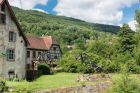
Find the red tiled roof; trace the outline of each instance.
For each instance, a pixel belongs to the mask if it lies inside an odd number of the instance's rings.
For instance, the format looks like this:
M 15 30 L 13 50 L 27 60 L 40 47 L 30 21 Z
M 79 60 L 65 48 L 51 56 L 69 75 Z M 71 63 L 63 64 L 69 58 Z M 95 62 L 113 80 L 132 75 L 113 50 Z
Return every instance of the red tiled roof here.
M 53 43 L 52 37 L 51 36 L 41 37 L 29 36 L 27 37 L 30 45 L 29 44 L 28 48 L 35 49 L 40 49 L 43 50 L 41 49 L 45 50 L 49 50 L 51 47 Z
M 45 36 L 47 37 L 42 37 L 43 40 L 47 48 L 50 49 L 53 43 L 52 37 L 50 36 Z

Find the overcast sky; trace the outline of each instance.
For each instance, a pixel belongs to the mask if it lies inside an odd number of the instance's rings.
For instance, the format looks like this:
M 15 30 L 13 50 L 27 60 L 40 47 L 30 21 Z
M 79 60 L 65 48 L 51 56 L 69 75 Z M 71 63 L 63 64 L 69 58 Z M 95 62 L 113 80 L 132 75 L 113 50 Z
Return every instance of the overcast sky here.
M 20 8 L 27 9 L 35 9 L 44 12 L 56 15 L 59 15 L 71 17 L 87 21 L 88 22 L 99 23 L 117 25 L 121 25 L 124 23 L 129 23 L 132 29 L 135 29 L 135 25 L 134 27 L 135 22 L 134 19 L 135 15 L 135 11 L 136 9 L 140 9 L 140 5 L 139 0 L 21 0 L 21 3 L 20 0 L 9 0 L 10 4 L 14 6 L 16 6 Z

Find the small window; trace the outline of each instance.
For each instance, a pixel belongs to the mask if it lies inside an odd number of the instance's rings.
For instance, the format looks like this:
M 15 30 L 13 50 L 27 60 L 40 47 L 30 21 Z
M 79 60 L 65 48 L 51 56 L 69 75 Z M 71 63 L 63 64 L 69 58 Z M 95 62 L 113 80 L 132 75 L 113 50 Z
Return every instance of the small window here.
M 27 58 L 30 58 L 30 51 L 27 51 Z
M 58 56 L 56 55 L 55 54 L 54 59 L 58 59 Z
M 2 4 L 1 7 L 1 11 L 5 12 L 5 4 Z
M 0 23 L 5 24 L 6 22 L 6 15 L 4 14 L 0 14 Z
M 56 51 L 56 47 L 53 47 L 53 50 Z
M 31 57 L 36 58 L 36 51 L 33 51 L 33 56 Z
M 9 42 L 16 42 L 16 33 L 11 31 L 10 33 L 9 31 Z
M 41 52 L 38 52 L 38 56 L 42 55 L 41 54 Z
M 7 60 L 15 60 L 15 50 L 13 49 L 8 49 L 7 52 Z

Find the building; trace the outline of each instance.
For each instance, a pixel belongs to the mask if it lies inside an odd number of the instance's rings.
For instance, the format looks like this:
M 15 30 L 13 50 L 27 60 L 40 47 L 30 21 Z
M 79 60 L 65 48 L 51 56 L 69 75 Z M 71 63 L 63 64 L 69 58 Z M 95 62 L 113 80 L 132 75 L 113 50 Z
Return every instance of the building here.
M 42 37 L 38 37 L 30 36 L 26 38 L 26 37 L 22 31 L 20 25 L 17 20 L 13 11 L 8 1 L 9 0 L 0 0 L 0 77 L 2 77 L 6 79 L 11 79 L 15 77 L 19 78 L 20 79 L 26 78 L 31 75 L 30 74 L 30 72 L 28 75 L 28 71 L 34 72 L 34 70 L 38 70 L 37 69 L 38 63 L 35 64 L 35 62 L 46 63 L 50 62 L 54 62 L 58 61 L 61 57 L 62 54 L 60 46 L 55 42 L 51 36 Z
M 35 70 L 33 69 L 34 67 L 34 61 L 38 61 L 44 63 L 54 62 L 58 61 L 61 57 L 62 54 L 61 49 L 59 45 L 60 44 L 57 44 L 51 36 L 39 37 L 31 36 L 29 36 L 27 37 L 29 42 L 29 46 L 27 48 L 27 70 Z
M 7 0 L 0 0 L 0 51 L 2 56 L 0 56 L 0 77 L 3 77 L 7 79 L 10 78 L 15 77 L 15 76 L 19 78 L 25 78 L 26 70 L 26 46 L 28 45 L 28 41 L 24 34 L 23 33 L 19 24 L 12 9 Z

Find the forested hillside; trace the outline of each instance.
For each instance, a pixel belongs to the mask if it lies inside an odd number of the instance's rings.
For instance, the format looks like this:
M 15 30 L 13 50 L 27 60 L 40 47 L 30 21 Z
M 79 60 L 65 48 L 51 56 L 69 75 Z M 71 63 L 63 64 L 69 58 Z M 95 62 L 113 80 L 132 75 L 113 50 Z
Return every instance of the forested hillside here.
M 139 32 L 133 32 L 127 24 L 124 24 L 121 29 L 117 26 L 104 25 L 102 24 L 89 23 L 79 20 L 67 17 L 59 16 L 52 15 L 36 11 L 30 10 L 23 10 L 13 7 L 15 13 L 22 27 L 22 28 L 27 35 L 31 34 L 32 35 L 40 36 L 45 35 L 50 35 L 54 37 L 60 44 L 62 49 L 63 55 L 63 57 L 59 65 L 67 72 L 77 72 L 88 73 L 92 73 L 94 72 L 92 68 L 87 64 L 81 64 L 78 59 L 77 61 L 78 56 L 82 53 L 86 53 L 92 61 L 93 62 L 97 64 L 103 68 L 104 72 L 117 72 L 121 71 L 121 68 L 125 65 L 127 66 L 129 71 L 132 72 L 136 73 L 140 73 L 140 62 L 139 41 Z M 136 19 L 140 25 L 139 18 L 140 20 L 140 12 L 137 11 Z M 73 50 L 69 51 L 67 47 L 68 45 L 72 45 L 73 49 Z
M 22 10 L 18 8 L 13 7 L 15 13 L 22 27 L 26 34 L 30 34 L 39 36 L 46 35 L 51 35 L 59 41 L 59 42 L 64 43 L 68 45 L 72 45 L 81 40 L 81 38 L 86 40 L 92 38 L 96 38 L 100 32 L 108 32 L 112 34 L 117 33 L 120 29 L 120 27 L 118 26 L 105 25 L 101 24 L 88 23 L 77 19 L 61 16 L 57 16 L 44 13 L 36 11 L 30 10 Z

